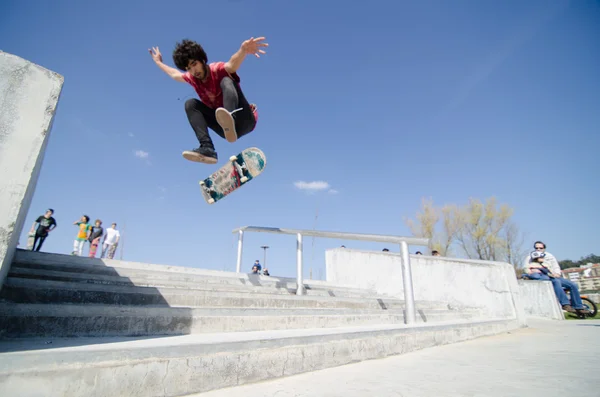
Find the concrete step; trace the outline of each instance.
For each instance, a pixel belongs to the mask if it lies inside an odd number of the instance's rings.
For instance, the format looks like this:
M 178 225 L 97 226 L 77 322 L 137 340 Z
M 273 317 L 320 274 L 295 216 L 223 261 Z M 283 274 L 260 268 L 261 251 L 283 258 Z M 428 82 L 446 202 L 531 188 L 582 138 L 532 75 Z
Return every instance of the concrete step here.
M 251 292 L 291 295 L 296 294 L 296 283 L 270 283 L 258 284 L 242 283 L 239 279 L 233 280 L 207 280 L 211 276 L 193 276 L 149 273 L 145 275 L 138 271 L 119 273 L 133 273 L 126 276 L 121 275 L 111 275 L 83 272 L 74 272 L 62 270 L 48 270 L 37 268 L 28 268 L 21 265 L 10 268 L 9 276 L 15 278 L 51 280 L 93 284 L 131 286 L 180 288 L 191 290 L 218 290 L 222 292 Z M 364 290 L 355 290 L 340 288 L 325 288 L 321 286 L 317 286 L 307 289 L 307 295 L 322 296 L 357 297 L 364 297 L 373 296 L 371 292 Z
M 0 303 L 0 338 L 46 337 L 121 336 L 179 335 L 203 333 L 338 327 L 358 325 L 405 324 L 405 315 L 403 310 L 360 310 L 338 309 L 247 309 L 139 307 L 103 305 L 28 304 Z M 420 311 L 417 316 L 418 322 L 429 322 L 471 319 L 478 313 L 464 309 L 460 312 L 432 309 Z
M 169 281 L 182 281 L 196 284 L 250 286 L 259 287 L 271 287 L 294 294 L 297 287 L 295 279 L 291 278 L 268 276 L 261 276 L 250 274 L 161 265 L 78 257 L 66 255 L 41 253 L 17 250 L 13 264 L 13 268 L 74 273 L 113 277 L 122 277 L 122 281 L 128 281 L 147 279 Z M 304 285 L 308 294 L 323 291 L 331 296 L 345 295 L 368 296 L 376 292 L 349 286 L 334 285 L 320 280 L 305 280 Z M 91 275 L 89 279 L 97 279 Z
M 144 305 L 178 307 L 237 307 L 248 308 L 259 307 L 294 308 L 339 308 L 362 309 L 403 309 L 405 304 L 402 300 L 387 298 L 351 298 L 320 296 L 306 296 L 263 294 L 259 293 L 221 292 L 217 290 L 191 290 L 171 288 L 90 284 L 8 277 L 0 293 L 0 299 L 17 303 L 79 303 L 125 305 Z M 416 302 L 417 308 L 431 308 L 446 309 L 447 305 L 441 302 Z
M 42 394 L 46 397 L 71 396 L 99 397 L 104 396 L 119 397 L 180 396 L 271 379 L 419 350 L 424 348 L 467 340 L 483 336 L 504 333 L 519 327 L 517 321 L 507 320 L 479 322 L 465 321 L 461 323 L 407 326 L 397 324 L 320 329 L 305 329 L 192 335 L 152 338 L 102 338 L 38 339 L 0 342 L 0 395 L 7 396 L 32 397 Z
M 404 308 L 404 301 L 385 297 L 357 298 L 350 298 L 322 296 L 306 296 L 263 294 L 261 293 L 221 292 L 217 290 L 188 290 L 179 288 L 145 287 L 74 283 L 70 282 L 7 277 L 0 294 L 1 300 L 18 303 L 79 303 L 98 304 L 185 307 L 230 307 L 247 308 L 262 307 L 285 308 L 335 308 L 387 310 Z M 447 309 L 448 305 L 442 302 L 416 301 L 416 309 Z

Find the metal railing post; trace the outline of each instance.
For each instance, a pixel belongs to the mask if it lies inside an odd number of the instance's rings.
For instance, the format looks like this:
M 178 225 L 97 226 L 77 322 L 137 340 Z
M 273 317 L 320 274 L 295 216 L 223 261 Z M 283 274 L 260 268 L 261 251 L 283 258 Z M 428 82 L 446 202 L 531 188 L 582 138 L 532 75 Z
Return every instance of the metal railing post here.
M 241 229 L 238 233 L 238 247 L 237 256 L 236 271 L 237 273 L 241 273 L 242 256 L 243 244 L 243 233 L 244 233 Z
M 303 247 L 302 238 L 302 234 L 298 233 L 297 236 L 297 288 L 296 295 L 304 295 L 303 272 L 303 262 L 302 253 Z
M 414 324 L 416 316 L 415 310 L 414 295 L 413 290 L 412 275 L 408 245 L 405 240 L 400 243 L 401 256 L 402 258 L 402 273 L 403 281 L 406 316 L 406 324 Z

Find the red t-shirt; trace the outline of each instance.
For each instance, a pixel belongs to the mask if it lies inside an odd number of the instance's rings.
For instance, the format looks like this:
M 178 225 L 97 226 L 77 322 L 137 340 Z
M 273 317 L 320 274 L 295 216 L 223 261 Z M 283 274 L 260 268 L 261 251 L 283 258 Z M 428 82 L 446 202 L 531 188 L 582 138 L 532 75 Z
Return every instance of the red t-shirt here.
M 183 76 L 184 80 L 192 86 L 204 104 L 211 108 L 216 110 L 219 107 L 223 107 L 223 94 L 220 86 L 221 80 L 225 77 L 231 77 L 235 83 L 240 84 L 240 79 L 237 73 L 229 74 L 225 68 L 225 62 L 215 62 L 207 64 L 209 68 L 207 80 L 203 82 L 193 76 L 188 72 L 184 73 Z M 256 122 L 258 119 L 257 109 L 251 105 Z

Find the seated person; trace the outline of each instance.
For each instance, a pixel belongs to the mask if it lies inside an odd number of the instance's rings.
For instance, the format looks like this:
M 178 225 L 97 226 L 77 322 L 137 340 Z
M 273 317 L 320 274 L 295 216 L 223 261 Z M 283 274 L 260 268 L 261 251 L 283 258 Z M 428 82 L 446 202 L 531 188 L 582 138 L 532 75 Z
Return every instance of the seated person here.
M 544 263 L 545 253 L 534 251 L 530 254 L 528 263 L 526 264 L 524 278 L 528 278 L 532 280 L 546 280 L 551 281 L 557 298 L 563 309 L 572 313 L 581 313 L 586 314 L 591 313 L 583 305 L 577 285 L 571 281 L 566 279 L 561 276 L 561 270 L 559 266 L 552 268 Z M 565 288 L 570 291 L 571 299 L 569 300 L 563 288 Z

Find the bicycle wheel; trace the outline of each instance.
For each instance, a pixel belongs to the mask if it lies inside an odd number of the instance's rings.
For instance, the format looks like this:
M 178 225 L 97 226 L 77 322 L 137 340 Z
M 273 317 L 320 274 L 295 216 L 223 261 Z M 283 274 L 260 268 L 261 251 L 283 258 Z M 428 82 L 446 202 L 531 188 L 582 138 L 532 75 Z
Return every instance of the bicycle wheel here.
M 590 317 L 595 317 L 598 311 L 597 306 L 595 303 L 588 298 L 581 297 L 584 307 L 585 307 L 590 310 L 591 313 L 586 316 Z

